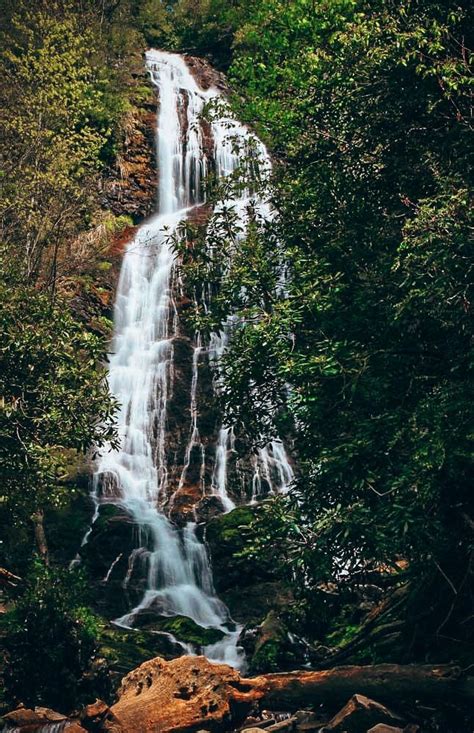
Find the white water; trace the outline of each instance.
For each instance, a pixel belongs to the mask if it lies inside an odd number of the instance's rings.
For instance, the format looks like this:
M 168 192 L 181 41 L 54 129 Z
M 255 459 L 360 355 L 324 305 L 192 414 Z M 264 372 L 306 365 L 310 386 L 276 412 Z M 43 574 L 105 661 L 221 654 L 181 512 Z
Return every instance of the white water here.
M 232 630 L 227 609 L 214 592 L 211 570 L 205 547 L 197 538 L 195 523 L 190 522 L 182 529 L 176 528 L 165 512 L 170 498 L 185 481 L 194 447 L 201 446 L 201 492 L 205 492 L 205 448 L 199 435 L 197 393 L 200 357 L 205 354 L 209 361 L 218 361 L 225 347 L 227 335 L 213 336 L 209 345 L 203 345 L 198 335 L 194 348 L 190 402 L 191 423 L 184 466 L 178 486 L 171 486 L 166 445 L 168 402 L 173 389 L 174 367 L 173 340 L 177 333 L 177 320 L 171 289 L 175 257 L 169 237 L 193 206 L 203 202 L 202 183 L 208 169 L 199 121 L 204 105 L 219 94 L 216 90 L 201 91 L 181 56 L 151 50 L 147 55 L 147 66 L 159 93 L 157 152 L 159 172 L 159 200 L 157 214 L 140 228 L 125 254 L 118 287 L 114 319 L 115 328 L 109 375 L 110 389 L 121 405 L 118 417 L 120 449 L 102 453 L 95 477 L 94 492 L 97 504 L 106 501 L 123 507 L 138 527 L 141 546 L 132 552 L 123 586 L 128 584 L 137 561 L 145 565 L 148 585 L 139 604 L 115 623 L 129 627 L 145 609 L 167 616 L 186 615 L 204 627 L 215 627 L 225 632 L 224 640 L 204 649 L 208 657 L 240 667 L 244 656 L 237 646 L 239 628 Z M 252 138 L 245 127 L 223 115 L 212 122 L 216 174 L 221 178 L 230 174 L 240 165 L 242 153 L 235 145 L 236 139 L 244 149 Z M 262 493 L 262 475 L 270 491 L 284 490 L 292 479 L 293 473 L 282 444 L 275 442 L 260 450 L 253 460 L 253 500 Z M 235 506 L 227 491 L 227 461 L 234 448 L 232 426 L 221 426 L 218 437 L 210 493 L 219 497 L 226 512 Z M 244 225 L 248 194 L 231 201 Z M 265 165 L 269 165 L 266 149 L 257 141 L 258 151 Z M 108 579 L 120 557 L 112 563 L 104 579 Z

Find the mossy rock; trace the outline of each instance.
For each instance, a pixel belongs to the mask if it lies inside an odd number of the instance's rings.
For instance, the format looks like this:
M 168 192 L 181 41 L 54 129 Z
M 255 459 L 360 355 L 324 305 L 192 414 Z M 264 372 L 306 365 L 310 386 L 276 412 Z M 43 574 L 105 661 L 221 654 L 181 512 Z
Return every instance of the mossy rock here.
M 271 611 L 257 630 L 255 636 L 255 646 L 249 662 L 249 670 L 251 674 L 257 674 L 279 671 L 302 665 L 306 661 L 305 657 L 306 649 L 304 645 L 297 640 L 292 640 L 285 625 L 275 611 Z
M 181 656 L 183 652 L 182 648 L 171 640 L 168 635 L 138 630 L 127 630 L 107 625 L 101 634 L 99 654 L 105 658 L 109 665 L 111 672 L 119 678 L 139 666 L 144 662 L 159 656 L 168 660 Z
M 80 548 L 80 555 L 92 582 L 102 582 L 114 562 L 112 582 L 117 581 L 121 584 L 128 568 L 128 559 L 132 550 L 136 547 L 136 527 L 131 517 L 120 507 L 110 504 L 104 504 L 99 507 L 99 514 L 93 525 L 87 543 Z
M 277 580 L 272 581 L 262 581 L 243 587 L 230 588 L 222 593 L 221 598 L 229 609 L 231 617 L 237 622 L 249 626 L 255 626 L 260 625 L 271 610 L 283 611 L 292 605 L 294 598 L 293 593 L 285 582 Z
M 212 563 L 215 588 L 220 592 L 236 587 L 251 585 L 257 582 L 274 578 L 274 569 L 267 563 L 257 563 L 252 559 L 237 556 L 244 550 L 247 543 L 247 529 L 254 518 L 258 507 L 250 506 L 243 506 L 211 519 L 206 528 L 205 538 L 209 547 Z
M 69 563 L 76 555 L 81 545 L 82 540 L 90 525 L 94 511 L 93 503 L 89 495 L 81 491 L 71 497 L 66 505 L 56 508 L 46 508 L 45 515 L 45 529 L 50 552 L 53 558 L 62 563 Z
M 169 633 L 182 642 L 190 644 L 199 647 L 207 646 L 219 642 L 225 635 L 223 631 L 215 628 L 206 628 L 201 626 L 189 617 L 185 616 L 164 617 L 154 618 L 150 620 L 144 615 L 135 621 L 141 627 Z

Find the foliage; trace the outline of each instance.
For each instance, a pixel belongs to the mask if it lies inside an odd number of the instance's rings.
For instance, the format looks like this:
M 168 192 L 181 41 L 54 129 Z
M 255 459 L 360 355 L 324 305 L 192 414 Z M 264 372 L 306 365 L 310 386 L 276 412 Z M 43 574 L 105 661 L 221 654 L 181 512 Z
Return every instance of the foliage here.
M 16 520 L 25 520 L 39 509 L 59 504 L 65 489 L 61 482 L 70 458 L 68 448 L 84 453 L 93 444 L 99 446 L 114 438 L 113 419 L 114 402 L 109 395 L 102 363 L 105 345 L 99 337 L 89 332 L 73 318 L 61 302 L 52 302 L 48 295 L 20 282 L 4 265 L 0 284 L 2 344 L 0 350 L 0 369 L 2 376 L 0 411 L 0 469 L 2 477 L 2 503 Z
M 242 317 L 225 365 L 224 394 L 229 420 L 247 428 L 253 441 L 280 428 L 284 390 L 301 470 L 292 492 L 257 520 L 252 554 L 260 559 L 266 550 L 282 563 L 310 604 L 317 598 L 319 581 L 406 558 L 413 578 L 436 577 L 450 599 L 439 625 L 452 616 L 451 601 L 463 609 L 471 571 L 472 501 L 468 487 L 472 468 L 472 167 L 468 166 L 472 148 L 472 79 L 469 44 L 472 10 L 467 4 L 336 0 L 328 2 L 266 0 L 248 9 L 243 23 L 233 28 L 233 57 L 230 74 L 239 96 L 234 101 L 239 113 L 269 142 L 277 158 L 272 199 L 279 213 L 270 223 L 256 222 L 232 267 L 227 268 L 213 309 L 217 320 L 224 311 Z M 267 297 L 279 273 L 274 243 L 279 243 L 288 266 L 285 289 L 274 299 Z M 257 404 L 258 421 L 248 419 Z
M 28 708 L 41 703 L 67 713 L 81 701 L 81 696 L 86 684 L 86 675 L 91 671 L 97 650 L 97 641 L 100 628 L 97 620 L 83 603 L 86 596 L 84 580 L 78 572 L 48 568 L 39 560 L 34 563 L 22 593 L 13 610 L 8 613 L 4 646 L 6 657 L 5 685 L 11 700 L 24 703 Z
M 172 26 L 174 30 L 173 47 L 180 51 L 184 51 L 199 55 L 209 56 L 214 64 L 223 68 L 227 67 L 231 60 L 231 49 L 234 32 L 245 20 L 251 8 L 251 4 L 243 0 L 195 0 L 178 0 L 171 9 Z
M 18 263 L 28 279 L 33 280 L 45 269 L 47 278 L 54 279 L 59 246 L 83 225 L 92 207 L 94 183 L 120 106 L 111 96 L 107 76 L 95 68 L 96 42 L 93 31 L 84 29 L 78 15 L 65 11 L 54 15 L 49 7 L 32 10 L 21 3 L 3 34 L 2 77 L 0 92 L 3 111 L 1 121 L 4 146 L 4 182 L 1 199 L 3 241 L 14 243 Z

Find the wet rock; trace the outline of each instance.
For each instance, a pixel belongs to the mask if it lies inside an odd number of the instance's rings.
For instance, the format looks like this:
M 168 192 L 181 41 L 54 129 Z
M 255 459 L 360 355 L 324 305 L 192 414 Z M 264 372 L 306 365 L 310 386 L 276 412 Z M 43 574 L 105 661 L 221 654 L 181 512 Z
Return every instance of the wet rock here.
M 365 733 L 370 727 L 380 723 L 390 724 L 398 724 L 402 722 L 400 717 L 381 704 L 362 695 L 355 694 L 339 712 L 332 719 L 324 728 L 324 733 Z
M 272 717 L 262 719 L 250 716 L 245 720 L 245 721 L 240 730 L 241 733 L 253 729 L 264 730 L 275 723 L 276 723 L 276 719 Z
M 59 507 L 46 507 L 44 521 L 49 550 L 52 557 L 62 563 L 69 562 L 73 560 L 92 519 L 94 510 L 93 503 L 83 486 L 80 494 L 76 495 L 72 494 L 70 499 L 66 504 Z
M 271 725 L 266 728 L 267 733 L 289 733 L 295 730 L 297 722 L 296 716 L 290 716 L 285 719 Z
M 200 87 L 205 90 L 209 89 L 211 87 L 215 87 L 225 94 L 229 91 L 229 88 L 225 76 L 214 68 L 207 60 L 197 57 L 189 55 L 185 55 L 185 61 L 193 76 Z
M 367 731 L 367 733 L 404 733 L 403 728 L 395 727 L 382 723 L 374 726 Z
M 99 515 L 93 526 L 87 542 L 80 550 L 81 561 L 85 567 L 91 580 L 95 600 L 103 615 L 112 618 L 120 616 L 136 604 L 141 597 L 146 586 L 148 549 L 144 548 L 137 548 L 136 527 L 131 517 L 121 508 L 112 504 L 102 504 L 99 509 Z
M 207 525 L 205 537 L 210 550 L 214 577 L 214 583 L 217 591 L 221 592 L 228 589 L 252 584 L 257 581 L 271 578 L 272 572 L 270 568 L 261 563 L 257 563 L 246 558 L 236 557 L 236 554 L 242 551 L 245 545 L 245 527 L 249 525 L 255 516 L 256 507 L 246 506 L 241 506 L 226 514 L 215 517 Z
M 100 653 L 107 658 L 112 682 L 114 689 L 118 686 L 123 676 L 143 663 L 157 656 L 169 660 L 179 657 L 183 654 L 183 647 L 178 643 L 166 632 L 159 633 L 143 630 L 127 630 L 117 627 L 110 626 L 104 630 L 101 637 Z
M 134 105 L 130 110 L 122 127 L 122 139 L 120 143 L 115 165 L 110 171 L 110 176 L 105 182 L 102 193 L 102 203 L 104 208 L 110 210 L 116 215 L 130 215 L 135 222 L 153 213 L 156 205 L 156 194 L 158 182 L 155 150 L 156 120 L 157 105 L 155 92 L 147 74 L 143 72 L 135 80 L 145 94 L 145 99 L 137 94 Z
M 293 595 L 291 591 L 283 582 L 277 580 L 273 581 L 261 581 L 248 586 L 229 589 L 220 595 L 230 610 L 234 620 L 245 625 L 249 628 L 255 628 L 262 622 L 271 610 L 279 611 L 287 608 L 293 602 Z
M 297 719 L 296 726 L 298 733 L 312 733 L 321 729 L 327 721 L 327 716 L 323 721 L 321 714 L 310 710 L 300 710 L 295 713 L 296 721 Z
M 287 628 L 273 609 L 268 614 L 262 623 L 253 634 L 248 631 L 244 633 L 241 642 L 243 647 L 250 656 L 249 668 L 252 673 L 273 672 L 299 666 L 305 661 L 306 647 L 297 639 L 289 635 Z
M 177 490 L 173 497 L 173 501 L 169 511 L 169 517 L 177 526 L 183 526 L 188 522 L 196 521 L 194 512 L 196 504 L 201 500 L 201 489 L 199 485 L 199 476 L 198 474 L 196 485 L 192 485 L 184 486 Z M 199 467 L 193 464 L 199 474 Z
M 195 512 L 196 520 L 201 523 L 207 523 L 212 519 L 219 516 L 223 513 L 224 509 L 222 501 L 218 496 L 211 495 L 205 497 L 198 502 L 195 507 Z
M 199 625 L 191 618 L 184 616 L 178 616 L 162 618 L 156 618 L 156 615 L 149 617 L 142 611 L 137 618 L 135 623 L 142 628 L 147 628 L 170 633 L 182 642 L 192 644 L 199 647 L 217 643 L 225 636 L 224 632 L 214 628 L 205 628 Z

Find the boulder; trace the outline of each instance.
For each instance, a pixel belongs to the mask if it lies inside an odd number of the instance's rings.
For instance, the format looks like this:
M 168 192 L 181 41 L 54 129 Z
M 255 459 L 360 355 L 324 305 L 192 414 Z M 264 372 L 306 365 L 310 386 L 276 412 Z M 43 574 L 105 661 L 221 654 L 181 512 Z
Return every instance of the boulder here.
M 38 707 L 31 709 L 21 707 L 4 715 L 2 721 L 5 726 L 1 729 L 8 733 L 9 730 L 13 733 L 40 733 L 47 730 L 66 731 L 69 733 L 88 733 L 77 721 L 69 719 L 64 715 L 48 708 Z
M 251 506 L 241 506 L 227 513 L 213 518 L 208 524 L 206 528 L 205 538 L 209 548 L 212 562 L 214 582 L 216 589 L 219 593 L 226 590 L 250 585 L 258 581 L 273 579 L 274 570 L 265 563 L 257 563 L 253 560 L 236 556 L 245 548 L 245 529 L 252 521 L 258 508 Z
M 189 617 L 185 616 L 164 617 L 158 618 L 154 614 L 149 617 L 141 612 L 136 618 L 135 625 L 143 628 L 166 632 L 173 635 L 177 639 L 182 642 L 192 644 L 198 647 L 214 644 L 222 640 L 225 635 L 223 631 L 215 628 L 206 628 L 201 626 Z
M 213 664 L 203 657 L 182 657 L 169 662 L 157 658 L 145 663 L 125 677 L 118 692 L 118 702 L 111 708 L 115 721 L 106 721 L 104 730 L 114 733 L 151 733 L 158 730 L 162 733 L 183 732 L 230 724 L 244 718 L 252 705 L 258 698 L 241 683 L 239 673 L 227 665 Z
M 84 728 L 94 733 L 101 730 L 102 725 L 106 718 L 111 716 L 110 707 L 102 700 L 96 699 L 95 703 L 86 706 L 83 711 L 81 717 L 81 722 Z
M 265 730 L 269 733 L 289 733 L 295 730 L 297 723 L 297 716 L 291 716 L 284 719 L 269 726 Z
M 115 688 L 119 683 L 123 676 L 143 663 L 157 656 L 169 660 L 182 655 L 183 649 L 181 645 L 174 641 L 167 632 L 158 633 L 144 630 L 126 630 L 119 627 L 108 626 L 102 631 L 100 653 L 107 658 Z
M 38 726 L 67 720 L 67 716 L 52 710 L 48 708 L 38 707 L 34 709 L 20 707 L 3 716 L 3 722 L 13 728 L 23 729 L 26 727 Z
M 272 609 L 279 612 L 289 607 L 293 600 L 293 595 L 291 591 L 282 581 L 276 580 L 262 581 L 247 586 L 231 588 L 221 593 L 221 597 L 229 609 L 233 619 L 237 622 L 246 625 L 249 629 L 260 625 Z
M 250 658 L 249 665 L 250 671 L 255 674 L 283 670 L 301 666 L 306 660 L 306 646 L 293 636 L 289 635 L 288 630 L 275 610 L 271 610 L 267 615 L 262 623 L 255 631 L 245 630 L 242 635 L 241 643 Z
M 324 728 L 324 733 L 365 733 L 372 726 L 379 723 L 394 724 L 398 724 L 402 721 L 399 715 L 395 714 L 383 705 L 363 695 L 355 694 Z
M 327 720 L 326 716 L 323 721 L 322 718 L 321 713 L 317 713 L 311 710 L 300 710 L 295 713 L 296 721 L 296 728 L 299 733 L 313 733 L 319 732 Z
M 207 523 L 212 519 L 221 515 L 224 511 L 224 507 L 221 499 L 219 496 L 212 495 L 203 497 L 196 505 L 195 510 L 196 521 Z
M 380 723 L 371 728 L 367 733 L 420 733 L 420 727 L 415 724 L 409 724 L 403 729 L 382 723 Z

